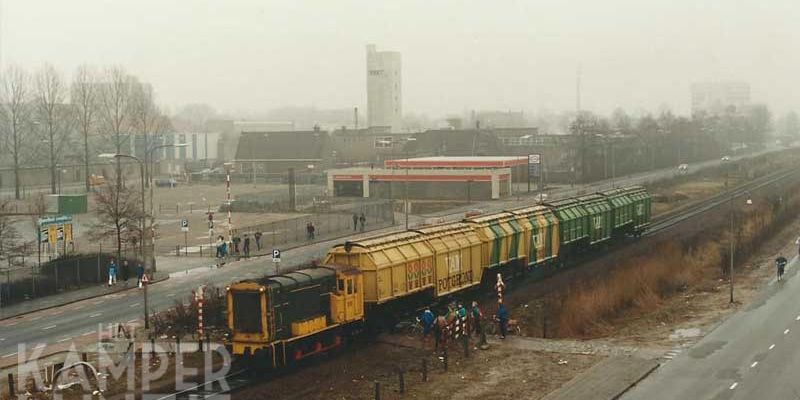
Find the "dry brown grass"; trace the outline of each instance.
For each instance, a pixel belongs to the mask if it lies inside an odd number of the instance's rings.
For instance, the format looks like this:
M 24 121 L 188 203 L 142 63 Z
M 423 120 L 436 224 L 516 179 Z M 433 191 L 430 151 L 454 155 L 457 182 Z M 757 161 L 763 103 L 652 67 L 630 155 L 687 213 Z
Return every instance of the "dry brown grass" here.
M 699 234 L 695 237 L 685 238 L 680 242 L 673 240 L 655 243 L 646 254 L 620 262 L 606 274 L 591 281 L 571 289 L 561 297 L 556 310 L 550 310 L 555 316 L 557 337 L 583 337 L 601 335 L 609 330 L 614 319 L 626 312 L 637 310 L 654 311 L 669 297 L 689 289 L 711 290 L 726 271 L 729 258 L 729 243 L 730 231 L 723 225 L 718 227 L 716 235 Z M 790 219 L 791 211 L 800 207 L 800 196 L 796 196 L 784 207 L 778 207 L 767 199 L 762 199 L 756 208 L 737 214 L 738 225 L 736 241 L 739 245 L 736 251 L 737 260 L 746 259 L 756 247 Z

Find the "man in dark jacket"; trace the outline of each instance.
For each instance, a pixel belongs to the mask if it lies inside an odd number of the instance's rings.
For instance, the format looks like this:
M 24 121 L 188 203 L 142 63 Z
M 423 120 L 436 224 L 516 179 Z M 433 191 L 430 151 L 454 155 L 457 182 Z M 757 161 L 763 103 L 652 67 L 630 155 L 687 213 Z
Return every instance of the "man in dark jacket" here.
M 501 300 L 499 304 L 496 316 L 498 322 L 500 333 L 500 338 L 505 339 L 507 334 L 507 330 L 509 315 L 504 305 Z
M 243 248 L 244 256 L 249 259 L 250 253 L 250 243 L 251 241 L 248 233 L 244 235 Z
M 352 217 L 354 227 L 354 231 L 357 231 L 358 227 L 359 218 L 357 214 L 355 212 Z

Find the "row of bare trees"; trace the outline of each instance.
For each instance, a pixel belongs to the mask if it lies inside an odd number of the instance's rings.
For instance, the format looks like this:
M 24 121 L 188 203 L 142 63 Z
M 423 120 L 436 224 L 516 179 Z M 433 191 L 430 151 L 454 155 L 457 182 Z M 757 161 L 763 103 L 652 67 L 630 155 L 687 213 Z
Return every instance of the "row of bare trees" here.
M 90 165 L 98 153 L 110 151 L 119 154 L 127 154 L 133 146 L 134 137 L 139 134 L 145 155 L 155 146 L 154 137 L 170 129 L 169 121 L 157 104 L 152 87 L 119 67 L 112 67 L 101 70 L 86 66 L 79 67 L 69 81 L 51 65 L 45 65 L 33 73 L 12 65 L 0 77 L 0 136 L 6 157 L 1 161 L 14 166 L 15 198 L 20 199 L 20 168 L 46 165 L 50 170 L 50 190 L 56 194 L 57 168 L 68 159 L 83 161 L 86 191 L 90 190 Z M 121 186 L 123 181 L 120 162 L 118 158 L 114 180 Z

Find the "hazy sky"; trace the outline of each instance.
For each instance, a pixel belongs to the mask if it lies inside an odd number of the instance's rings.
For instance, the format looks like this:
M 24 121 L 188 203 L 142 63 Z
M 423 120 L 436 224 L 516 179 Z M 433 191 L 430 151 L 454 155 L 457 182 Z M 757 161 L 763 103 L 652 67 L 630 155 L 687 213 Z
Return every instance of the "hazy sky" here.
M 768 103 L 779 112 L 800 106 L 800 84 L 794 77 L 800 69 L 800 1 L 672 0 L 507 1 L 427 0 L 360 1 L 248 0 L 205 1 L 197 0 L 2 0 L 2 63 L 34 68 L 47 61 L 69 74 L 81 62 L 97 65 L 119 64 L 154 85 L 161 102 L 172 107 L 191 102 L 206 102 L 223 111 L 262 110 L 287 105 L 327 107 L 366 107 L 365 44 L 402 52 L 404 111 L 435 115 L 472 109 L 574 110 L 576 67 L 582 65 L 583 108 L 603 113 L 618 107 L 655 110 L 664 103 L 680 113 L 688 113 L 690 82 L 708 79 L 737 79 L 751 82 L 754 99 Z

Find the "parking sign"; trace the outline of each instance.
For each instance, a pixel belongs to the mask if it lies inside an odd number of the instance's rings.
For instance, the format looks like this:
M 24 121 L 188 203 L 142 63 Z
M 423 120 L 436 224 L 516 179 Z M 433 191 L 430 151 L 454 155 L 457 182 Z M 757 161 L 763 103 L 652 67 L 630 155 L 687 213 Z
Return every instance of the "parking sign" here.
M 182 219 L 181 222 L 181 231 L 184 232 L 188 232 L 189 230 L 189 224 L 188 219 Z
M 276 249 L 274 249 L 272 253 L 272 261 L 276 263 L 277 263 L 281 261 L 281 255 L 280 250 Z

